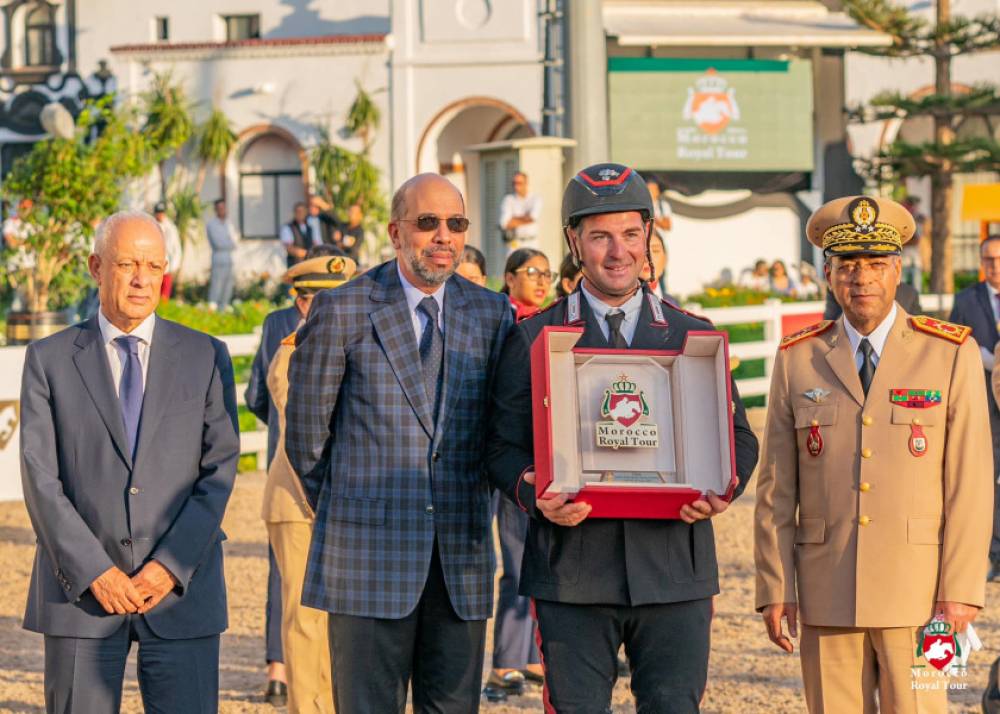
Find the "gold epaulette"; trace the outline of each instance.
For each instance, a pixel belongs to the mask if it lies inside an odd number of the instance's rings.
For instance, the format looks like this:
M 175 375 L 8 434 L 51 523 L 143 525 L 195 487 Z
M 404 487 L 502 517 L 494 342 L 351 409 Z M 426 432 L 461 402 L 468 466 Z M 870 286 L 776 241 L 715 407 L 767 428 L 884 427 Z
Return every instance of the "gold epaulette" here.
M 297 333 L 293 332 L 281 340 L 281 344 L 290 346 L 294 347 L 296 343 L 296 337 Z
M 835 322 L 831 320 L 824 320 L 783 338 L 780 344 L 780 349 L 783 350 L 788 348 L 797 343 L 814 336 L 822 334 L 830 328 Z
M 964 343 L 973 330 L 969 327 L 940 320 L 925 316 L 910 316 L 910 325 L 916 330 L 959 344 Z

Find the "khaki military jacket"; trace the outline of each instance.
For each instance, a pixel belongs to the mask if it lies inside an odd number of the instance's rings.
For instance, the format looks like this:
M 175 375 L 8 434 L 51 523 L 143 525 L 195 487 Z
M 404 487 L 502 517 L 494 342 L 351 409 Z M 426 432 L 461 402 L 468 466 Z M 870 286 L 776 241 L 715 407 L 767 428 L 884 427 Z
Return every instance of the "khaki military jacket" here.
M 873 627 L 918 626 L 930 620 L 937 599 L 983 606 L 993 503 L 991 438 L 981 360 L 976 343 L 960 328 L 964 343 L 955 343 L 956 334 L 932 335 L 918 329 L 907 314 L 897 306 L 897 315 L 884 347 L 866 400 L 842 317 L 823 331 L 782 347 L 775 358 L 759 477 L 755 516 L 756 608 L 776 602 L 798 602 L 803 623 L 818 626 Z
M 315 516 L 307 501 L 303 488 L 288 459 L 285 448 L 286 419 L 285 414 L 288 390 L 288 370 L 291 357 L 295 349 L 294 333 L 281 342 L 272 360 L 267 377 L 267 387 L 276 408 L 279 421 L 279 435 L 277 447 L 267 475 L 263 498 L 262 519 L 268 523 L 291 522 L 312 522 Z
M 1000 403 L 1000 369 L 997 368 L 998 361 L 1000 361 L 1000 344 L 999 342 L 994 351 L 994 368 L 991 373 L 991 386 L 994 397 L 997 402 Z

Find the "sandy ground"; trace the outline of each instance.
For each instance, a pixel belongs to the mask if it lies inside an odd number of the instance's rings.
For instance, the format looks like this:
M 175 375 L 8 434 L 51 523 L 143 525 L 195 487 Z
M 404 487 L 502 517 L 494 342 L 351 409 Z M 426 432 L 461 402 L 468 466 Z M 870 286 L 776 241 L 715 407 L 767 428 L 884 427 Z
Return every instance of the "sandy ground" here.
M 783 654 L 767 641 L 758 616 L 753 613 L 752 492 L 748 494 L 716 521 L 723 593 L 717 598 L 709 686 L 702 711 L 716 713 L 803 712 L 797 657 Z M 258 517 L 263 481 L 261 474 L 241 474 L 226 517 L 226 551 L 231 627 L 222 639 L 221 686 L 221 712 L 273 712 L 263 700 L 263 610 L 267 564 L 265 531 Z M 0 583 L 0 712 L 42 712 L 42 638 L 19 629 L 35 541 L 23 504 L 6 502 L 0 505 L 0 570 L 6 574 Z M 1000 654 L 1000 585 L 988 586 L 988 605 L 976 625 L 987 649 L 971 656 L 967 690 L 952 692 L 951 712 L 976 712 L 991 661 Z M 532 688 L 522 697 L 502 705 L 483 704 L 483 711 L 492 714 L 542 710 L 539 688 Z M 135 683 L 133 661 L 126 687 L 125 712 L 142 711 Z M 620 680 L 615 691 L 615 713 L 634 711 L 626 683 Z

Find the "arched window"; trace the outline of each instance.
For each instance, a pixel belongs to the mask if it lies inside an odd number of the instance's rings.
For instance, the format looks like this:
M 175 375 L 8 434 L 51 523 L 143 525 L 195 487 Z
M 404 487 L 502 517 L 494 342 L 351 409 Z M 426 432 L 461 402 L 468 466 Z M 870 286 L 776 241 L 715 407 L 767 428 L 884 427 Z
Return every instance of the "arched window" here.
M 26 66 L 52 66 L 56 64 L 55 55 L 55 20 L 53 8 L 45 3 L 40 3 L 28 11 L 25 17 L 25 28 L 24 41 Z

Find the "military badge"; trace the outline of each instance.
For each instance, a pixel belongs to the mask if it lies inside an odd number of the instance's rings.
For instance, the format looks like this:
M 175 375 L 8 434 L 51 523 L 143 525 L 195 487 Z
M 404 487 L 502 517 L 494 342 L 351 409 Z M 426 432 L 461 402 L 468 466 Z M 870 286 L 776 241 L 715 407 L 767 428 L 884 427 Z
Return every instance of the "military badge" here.
M 890 401 L 895 405 L 917 409 L 923 409 L 938 406 L 941 402 L 942 394 L 940 390 L 918 389 L 892 389 L 890 392 Z
M 828 390 L 817 387 L 803 393 L 804 396 L 817 403 L 822 403 L 832 393 Z
M 972 331 L 969 327 L 948 322 L 924 316 L 914 316 L 910 318 L 910 325 L 916 330 L 928 334 L 959 344 L 964 343 Z
M 908 445 L 911 453 L 914 457 L 921 457 L 925 455 L 927 451 L 927 440 L 921 424 L 916 423 L 911 423 L 911 434 Z
M 655 423 L 639 421 L 644 417 L 648 417 L 651 409 L 643 391 L 639 391 L 636 383 L 629 380 L 628 376 L 623 374 L 604 393 L 599 413 L 607 421 L 597 421 L 596 426 L 596 445 L 600 448 L 655 448 L 659 446 L 658 427 Z
M 813 457 L 819 457 L 822 453 L 824 445 L 824 441 L 819 428 L 819 424 L 816 419 L 811 422 L 810 430 L 806 438 L 806 446 L 809 454 Z
M 945 671 L 954 658 L 961 661 L 961 649 L 957 639 L 951 629 L 951 625 L 936 617 L 924 627 L 916 653 L 918 657 L 922 657 L 932 666 L 940 671 Z
M 823 333 L 833 326 L 834 321 L 830 320 L 825 320 L 800 331 L 787 336 L 782 339 L 779 347 L 782 351 L 797 343 L 809 338 Z

